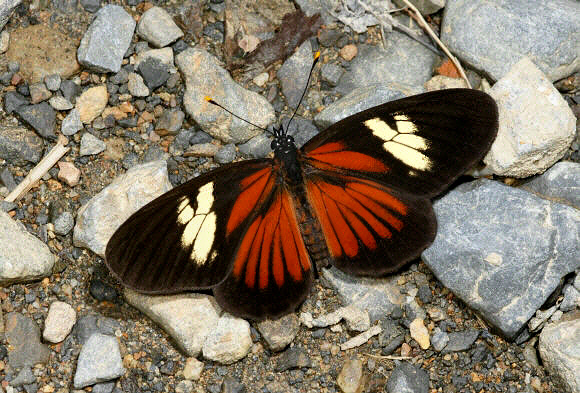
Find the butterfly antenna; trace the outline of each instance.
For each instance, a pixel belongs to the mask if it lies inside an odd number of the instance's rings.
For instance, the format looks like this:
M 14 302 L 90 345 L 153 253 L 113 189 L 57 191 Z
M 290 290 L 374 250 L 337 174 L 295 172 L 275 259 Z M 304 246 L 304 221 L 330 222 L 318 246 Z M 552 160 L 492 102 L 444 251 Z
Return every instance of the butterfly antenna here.
M 292 116 L 289 121 L 287 125 L 286 130 L 289 130 L 290 125 L 303 99 L 308 88 L 312 73 L 319 59 L 320 55 L 320 51 L 317 51 L 314 56 L 314 61 L 310 70 L 305 88 Z
M 227 112 L 233 116 L 249 124 L 262 130 L 268 132 L 266 133 L 272 134 L 272 132 L 245 119 L 235 114 L 220 104 L 215 101 L 210 97 L 206 95 L 205 100 L 208 102 L 219 107 Z

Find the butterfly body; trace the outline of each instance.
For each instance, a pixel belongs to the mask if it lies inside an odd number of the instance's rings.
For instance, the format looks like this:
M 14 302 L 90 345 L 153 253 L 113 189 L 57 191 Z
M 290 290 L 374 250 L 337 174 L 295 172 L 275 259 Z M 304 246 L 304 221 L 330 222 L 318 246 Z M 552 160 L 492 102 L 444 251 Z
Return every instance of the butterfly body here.
M 257 319 L 275 317 L 293 310 L 307 297 L 317 270 L 329 264 L 354 275 L 380 276 L 397 270 L 421 253 L 435 238 L 436 220 L 429 198 L 439 193 L 486 153 L 497 133 L 497 107 L 487 94 L 467 89 L 453 89 L 415 96 L 387 103 L 353 115 L 336 123 L 313 138 L 299 149 L 283 127 L 275 129 L 272 145 L 275 157 L 233 163 L 198 177 L 173 189 L 136 212 L 114 234 L 107 247 L 106 262 L 111 271 L 127 286 L 145 293 L 169 293 L 211 287 L 218 302 L 226 310 L 236 315 Z

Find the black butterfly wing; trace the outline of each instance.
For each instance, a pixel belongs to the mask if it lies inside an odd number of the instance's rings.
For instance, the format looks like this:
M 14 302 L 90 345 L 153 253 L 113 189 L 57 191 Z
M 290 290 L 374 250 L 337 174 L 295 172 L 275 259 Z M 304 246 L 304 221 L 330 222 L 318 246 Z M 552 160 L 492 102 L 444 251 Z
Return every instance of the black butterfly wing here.
M 319 169 L 359 175 L 377 180 L 390 187 L 416 195 L 431 197 L 439 193 L 482 158 L 489 149 L 497 134 L 498 122 L 497 106 L 490 96 L 480 91 L 468 89 L 451 89 L 426 93 L 386 103 L 361 112 L 337 122 L 308 142 L 301 150 L 306 163 Z
M 480 159 L 489 149 L 497 133 L 498 122 L 496 103 L 487 94 L 467 89 L 452 89 L 423 94 L 387 103 L 353 115 L 333 125 L 315 137 L 302 148 L 301 161 L 304 167 L 308 201 L 321 226 L 330 256 L 331 263 L 348 273 L 377 276 L 397 270 L 431 244 L 436 235 L 436 221 L 429 198 L 440 192 Z
M 169 293 L 192 289 L 209 288 L 224 280 L 231 268 L 231 258 L 244 229 L 240 224 L 250 216 L 252 206 L 258 204 L 263 192 L 269 193 L 265 188 L 268 182 L 267 176 L 256 176 L 271 174 L 272 160 L 255 160 L 231 164 L 195 178 L 162 195 L 137 211 L 117 229 L 107 244 L 105 259 L 110 270 L 126 286 L 145 293 Z M 240 209 L 241 201 L 248 205 Z M 234 219 L 230 219 L 231 214 L 235 215 Z
M 106 263 L 110 270 L 124 285 L 144 293 L 164 294 L 212 287 L 220 306 L 236 315 L 258 319 L 277 316 L 295 309 L 307 297 L 313 278 L 311 262 L 299 231 L 293 199 L 279 180 L 279 167 L 271 160 L 254 160 L 227 165 L 185 183 L 154 200 L 132 215 L 114 234 L 108 243 L 106 251 Z

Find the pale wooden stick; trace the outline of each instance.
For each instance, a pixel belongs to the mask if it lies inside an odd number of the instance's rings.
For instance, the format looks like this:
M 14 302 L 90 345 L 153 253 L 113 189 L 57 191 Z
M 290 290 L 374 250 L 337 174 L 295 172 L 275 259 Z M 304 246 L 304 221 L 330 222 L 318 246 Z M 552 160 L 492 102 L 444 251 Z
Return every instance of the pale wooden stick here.
M 460 63 L 451 53 L 447 48 L 441 41 L 433 31 L 423 17 L 416 7 L 408 0 L 402 0 L 415 14 L 419 24 L 425 29 L 432 39 L 436 42 L 457 68 L 461 76 L 465 81 L 468 87 L 472 89 L 472 87 Z
M 377 359 L 384 360 L 408 360 L 413 359 L 413 357 L 407 356 L 401 356 L 387 355 L 389 356 L 381 355 L 375 355 L 367 353 L 366 353 L 363 355 Z
M 64 138 L 59 138 L 56 145 L 43 158 L 27 175 L 5 199 L 8 202 L 14 202 L 21 198 L 24 194 L 30 190 L 36 182 L 56 164 L 71 148 L 64 145 L 69 142 Z

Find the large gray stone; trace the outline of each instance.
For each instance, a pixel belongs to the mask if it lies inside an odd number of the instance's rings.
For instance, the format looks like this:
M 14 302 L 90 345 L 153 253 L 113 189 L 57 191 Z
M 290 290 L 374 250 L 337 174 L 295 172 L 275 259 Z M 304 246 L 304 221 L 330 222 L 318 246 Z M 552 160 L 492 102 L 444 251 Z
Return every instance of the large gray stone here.
M 580 393 L 580 318 L 568 321 L 563 321 L 547 325 L 542 331 L 539 342 L 539 351 L 543 362 L 547 369 L 559 379 L 568 392 L 573 393 Z
M 322 129 L 326 128 L 344 118 L 372 107 L 394 100 L 406 97 L 412 95 L 422 93 L 425 89 L 394 83 L 378 84 L 361 87 L 354 90 L 344 97 L 329 105 L 313 118 L 316 124 Z
M 499 125 L 498 134 L 490 150 L 484 159 L 490 170 L 497 175 L 523 178 L 543 172 L 561 158 L 569 148 L 576 134 L 576 119 L 567 103 L 540 70 L 527 58 L 522 58 L 503 78 L 497 82 L 489 92 L 498 105 L 499 115 Z
M 107 242 L 119 226 L 133 213 L 150 201 L 172 188 L 168 178 L 166 161 L 153 161 L 145 164 L 133 167 L 124 174 L 119 176 L 109 185 L 79 209 L 73 236 L 75 246 L 88 248 L 103 258 Z
M 79 389 L 96 383 L 108 381 L 120 377 L 126 372 L 122 362 L 119 345 L 117 338 L 113 336 L 95 333 L 87 341 L 82 347 L 79 355 L 76 372 L 74 378 L 74 388 Z
M 292 108 L 296 108 L 305 89 L 308 75 L 314 61 L 312 47 L 309 40 L 301 44 L 297 51 L 285 61 L 281 68 L 278 70 L 277 75 L 282 85 L 283 92 L 288 104 Z
M 580 210 L 580 163 L 563 161 L 557 163 L 543 174 L 522 185 L 521 188 L 535 192 L 543 197 L 553 199 L 562 203 L 569 204 Z
M 0 211 L 0 286 L 6 286 L 15 283 L 39 280 L 50 275 L 55 261 L 55 257 L 50 251 L 47 245 L 31 234 L 19 223 L 13 220 L 7 213 Z
M 423 259 L 440 281 L 471 307 L 476 310 L 507 339 L 514 339 L 527 322 L 557 287 L 562 277 L 580 267 L 580 211 L 569 206 L 545 200 L 525 191 L 507 186 L 498 182 L 483 179 L 467 184 L 463 184 L 436 202 L 434 207 L 438 222 L 438 231 L 435 241 L 422 255 Z
M 214 137 L 226 143 L 243 143 L 260 134 L 262 130 L 232 116 L 222 109 L 207 102 L 204 97 L 210 96 L 217 102 L 248 121 L 261 127 L 265 128 L 275 120 L 274 110 L 271 104 L 262 96 L 254 92 L 247 90 L 235 83 L 227 71 L 221 67 L 216 58 L 205 50 L 198 48 L 190 48 L 180 53 L 176 58 L 176 64 L 184 76 L 186 87 L 184 98 L 184 105 L 187 112 L 203 130 Z
M 137 29 L 138 35 L 158 48 L 166 46 L 183 36 L 183 33 L 170 16 L 163 8 L 157 7 L 152 7 L 145 12 L 144 12 L 139 21 Z
M 8 21 L 13 11 L 21 2 L 21 0 L 0 0 L 0 30 L 1 32 Z
M 348 94 L 355 88 L 378 84 L 389 84 L 393 82 L 409 85 L 418 88 L 422 88 L 423 84 L 431 78 L 434 65 L 438 56 L 416 41 L 401 33 L 393 31 L 388 35 L 386 49 L 375 46 L 363 45 L 358 46 L 358 54 L 350 65 L 350 70 L 343 74 L 336 89 L 340 94 Z
M 0 158 L 14 165 L 24 166 L 28 163 L 38 163 L 42 157 L 44 146 L 43 140 L 33 131 L 25 127 L 17 126 L 4 126 L 0 125 Z
M 441 39 L 459 58 L 473 67 L 486 73 L 496 80 L 504 76 L 516 62 L 525 56 L 529 57 L 547 76 L 552 82 L 580 70 L 580 2 L 573 0 L 448 0 L 445 9 L 441 33 Z
M 119 71 L 124 55 L 129 47 L 135 28 L 136 23 L 132 17 L 121 7 L 117 5 L 106 5 L 97 12 L 94 19 L 82 39 L 77 52 L 77 56 L 80 63 L 86 67 L 101 72 L 111 72 L 115 73 Z

